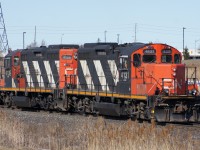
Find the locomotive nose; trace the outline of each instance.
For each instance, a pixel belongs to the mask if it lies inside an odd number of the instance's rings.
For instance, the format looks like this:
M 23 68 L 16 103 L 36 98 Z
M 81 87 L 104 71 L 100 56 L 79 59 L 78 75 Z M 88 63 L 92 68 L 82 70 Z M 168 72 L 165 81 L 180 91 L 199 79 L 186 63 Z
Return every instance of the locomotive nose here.
M 156 84 L 160 91 L 164 92 L 167 95 L 178 95 L 176 94 L 184 95 L 186 91 L 185 90 L 185 65 L 181 64 L 157 64 L 157 66 L 153 68 L 148 65 L 147 67 L 146 65 L 147 70 L 151 68 L 153 71 L 151 75 L 155 82 L 153 83 Z

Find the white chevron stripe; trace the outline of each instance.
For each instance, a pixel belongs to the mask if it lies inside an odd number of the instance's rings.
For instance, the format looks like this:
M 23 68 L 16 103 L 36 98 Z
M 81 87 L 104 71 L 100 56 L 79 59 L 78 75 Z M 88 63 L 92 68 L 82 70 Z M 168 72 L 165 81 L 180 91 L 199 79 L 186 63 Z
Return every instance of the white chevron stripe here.
M 29 88 L 30 86 L 33 87 L 34 87 L 32 77 L 31 78 L 29 67 L 27 61 L 22 61 L 23 66 L 26 76 L 26 77 L 28 84 Z
M 59 76 L 59 69 L 60 65 L 59 64 L 59 60 L 55 61 L 55 63 L 57 68 L 58 74 Z
M 90 72 L 87 64 L 86 60 L 80 60 L 81 68 L 82 66 L 83 73 L 85 77 L 86 82 L 89 89 L 94 89 L 94 87 L 93 80 L 92 80 Z
M 115 60 L 108 60 L 108 62 L 113 78 L 116 86 L 117 84 L 117 83 L 119 80 L 119 73 L 117 69 L 116 62 L 115 64 Z
M 100 84 L 101 82 L 102 90 L 106 90 L 109 91 L 109 88 L 107 84 L 104 72 L 101 64 L 100 60 L 95 60 L 93 61 L 96 69 L 97 74 L 99 78 Z
M 43 61 L 44 63 L 45 68 L 47 73 L 47 75 L 50 85 L 50 87 L 55 87 L 55 81 L 54 80 L 52 71 L 50 66 L 49 61 Z
M 16 85 L 14 81 L 14 78 L 12 78 L 12 87 L 14 87 L 15 89 Z
M 43 76 L 41 74 L 41 70 L 39 66 L 38 61 L 32 61 L 33 63 L 34 68 L 36 72 L 37 82 L 38 80 L 39 87 L 44 87 L 44 86 Z

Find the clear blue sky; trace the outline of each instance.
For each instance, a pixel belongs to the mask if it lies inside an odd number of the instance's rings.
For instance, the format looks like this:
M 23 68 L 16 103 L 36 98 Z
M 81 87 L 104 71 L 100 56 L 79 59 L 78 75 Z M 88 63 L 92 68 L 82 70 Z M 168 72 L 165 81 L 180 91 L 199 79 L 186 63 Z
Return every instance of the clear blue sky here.
M 34 41 L 34 29 L 37 25 L 37 43 L 40 45 L 43 39 L 47 45 L 52 44 L 60 44 L 62 39 L 62 43 L 71 44 L 82 44 L 86 42 L 96 42 L 99 37 L 102 42 L 104 42 L 104 31 L 107 31 L 106 37 L 108 41 L 113 42 L 117 42 L 117 34 L 120 34 L 120 43 L 126 43 L 133 42 L 135 38 L 135 23 L 137 23 L 137 34 L 136 38 L 138 42 L 147 42 L 166 43 L 182 50 L 183 40 L 183 27 L 185 27 L 185 45 L 190 49 L 195 49 L 195 40 L 200 40 L 200 0 L 194 0 L 186 1 L 180 0 L 168 0 L 164 1 L 160 0 L 115 0 L 40 0 L 2 0 L 1 3 L 8 37 L 9 45 L 13 49 L 23 48 L 23 32 L 26 32 L 25 37 L 25 44 L 28 45 Z M 196 42 L 198 48 L 200 45 L 200 41 Z

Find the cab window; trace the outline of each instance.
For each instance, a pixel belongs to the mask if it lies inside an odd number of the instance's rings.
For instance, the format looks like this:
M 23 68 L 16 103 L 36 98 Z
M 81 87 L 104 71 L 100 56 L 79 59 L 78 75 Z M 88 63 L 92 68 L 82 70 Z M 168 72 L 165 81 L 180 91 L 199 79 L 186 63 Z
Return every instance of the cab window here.
M 162 63 L 172 63 L 172 56 L 170 55 L 162 55 L 161 58 Z
M 174 63 L 176 64 L 180 64 L 181 62 L 181 58 L 179 54 L 175 54 L 174 57 Z
M 143 55 L 143 62 L 146 63 L 154 63 L 156 60 L 156 55 Z
M 133 57 L 133 64 L 136 68 L 137 67 L 141 65 L 141 55 L 139 54 L 134 54 Z
M 19 64 L 19 56 L 14 56 L 14 66 L 18 66 Z

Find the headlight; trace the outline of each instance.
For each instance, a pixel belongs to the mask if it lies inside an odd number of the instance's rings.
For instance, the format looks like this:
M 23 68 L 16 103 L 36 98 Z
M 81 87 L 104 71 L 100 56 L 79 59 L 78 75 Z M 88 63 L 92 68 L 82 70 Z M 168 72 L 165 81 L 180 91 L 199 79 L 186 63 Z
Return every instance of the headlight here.
M 176 75 L 175 71 L 172 75 L 175 77 Z
M 171 69 L 175 72 L 176 72 L 176 68 Z

